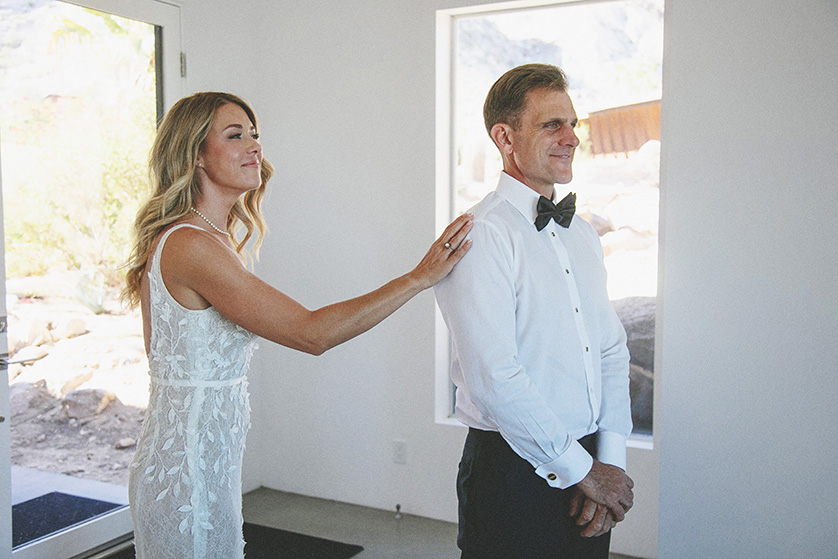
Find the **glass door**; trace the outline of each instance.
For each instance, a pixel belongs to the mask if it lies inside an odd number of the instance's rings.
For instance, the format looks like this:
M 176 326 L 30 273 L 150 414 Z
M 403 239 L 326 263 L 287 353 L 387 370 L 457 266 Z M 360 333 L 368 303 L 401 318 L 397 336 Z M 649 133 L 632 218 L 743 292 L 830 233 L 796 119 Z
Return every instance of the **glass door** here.
M 153 0 L 89 0 L 71 3 L 56 1 L 5 3 L 0 42 L 0 163 L 5 237 L 0 260 L 5 260 L 0 316 L 8 316 L 8 337 L 0 339 L 9 364 L 0 381 L 0 482 L 12 491 L 0 492 L 0 507 L 13 511 L 0 533 L 0 547 L 16 559 L 33 557 L 70 558 L 130 537 L 131 525 L 127 502 L 127 470 L 145 407 L 147 379 L 139 316 L 119 305 L 120 267 L 130 249 L 131 227 L 139 201 L 145 193 L 147 155 L 159 116 L 181 95 L 179 8 Z

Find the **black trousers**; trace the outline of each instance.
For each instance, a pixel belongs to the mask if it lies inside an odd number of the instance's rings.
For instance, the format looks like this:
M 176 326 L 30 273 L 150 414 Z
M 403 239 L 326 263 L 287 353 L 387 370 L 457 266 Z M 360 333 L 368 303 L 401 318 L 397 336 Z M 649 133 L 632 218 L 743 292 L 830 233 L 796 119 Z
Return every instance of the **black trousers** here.
M 562 490 L 549 486 L 545 480 L 536 474 L 533 466 L 514 452 L 499 433 L 472 429 L 468 433 L 458 474 L 457 487 L 459 502 L 459 528 L 458 545 L 462 551 L 461 559 L 607 559 L 610 543 L 610 532 L 596 538 L 585 538 L 580 535 L 581 530 L 569 514 L 570 490 Z M 595 433 L 579 441 L 593 456 L 595 449 Z

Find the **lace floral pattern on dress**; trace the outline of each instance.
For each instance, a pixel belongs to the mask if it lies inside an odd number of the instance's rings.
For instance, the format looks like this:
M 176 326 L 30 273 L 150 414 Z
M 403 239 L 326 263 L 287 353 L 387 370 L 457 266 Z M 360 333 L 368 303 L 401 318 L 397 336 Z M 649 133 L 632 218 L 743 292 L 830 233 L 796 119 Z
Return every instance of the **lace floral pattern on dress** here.
M 162 280 L 159 261 L 165 241 L 178 227 L 173 227 L 162 237 L 151 263 L 149 274 L 151 313 L 151 339 L 149 361 L 151 379 L 149 403 L 137 450 L 131 465 L 129 491 L 138 559 L 152 559 L 160 557 L 229 558 L 243 556 L 241 501 L 241 465 L 246 435 L 251 421 L 246 376 L 256 337 L 225 318 L 212 307 L 198 311 L 186 309 L 171 297 Z

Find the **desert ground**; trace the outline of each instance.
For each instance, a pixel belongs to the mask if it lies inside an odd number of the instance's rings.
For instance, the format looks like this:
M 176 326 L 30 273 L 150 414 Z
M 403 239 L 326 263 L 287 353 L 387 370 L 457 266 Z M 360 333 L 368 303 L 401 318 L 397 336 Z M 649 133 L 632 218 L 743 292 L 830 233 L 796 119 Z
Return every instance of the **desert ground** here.
M 147 403 L 148 381 L 139 314 L 122 309 L 114 297 L 105 297 L 105 312 L 95 315 L 73 292 L 74 277 L 65 274 L 28 280 L 10 280 L 7 284 L 7 312 L 9 317 L 11 461 L 15 465 L 127 486 L 128 465 L 132 457 Z

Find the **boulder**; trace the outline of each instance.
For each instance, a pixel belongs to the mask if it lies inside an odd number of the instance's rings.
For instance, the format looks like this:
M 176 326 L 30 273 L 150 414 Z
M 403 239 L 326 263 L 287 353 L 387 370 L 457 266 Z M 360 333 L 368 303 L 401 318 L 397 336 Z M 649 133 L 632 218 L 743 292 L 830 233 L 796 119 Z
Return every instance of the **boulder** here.
M 9 386 L 10 416 L 16 418 L 39 413 L 45 406 L 49 406 L 52 402 L 52 398 L 47 389 L 46 380 L 40 380 L 34 383 L 14 383 Z
M 601 235 L 602 239 L 603 251 L 606 256 L 620 250 L 628 251 L 645 250 L 656 246 L 657 242 L 657 235 L 649 232 L 640 232 L 626 226 L 616 230 L 612 230 Z
M 625 227 L 631 227 L 639 231 L 652 233 L 656 236 L 658 232 L 659 216 L 659 190 L 655 187 L 648 187 L 637 186 L 624 188 L 602 211 L 615 226 L 616 230 Z
M 8 345 L 10 353 L 14 354 L 29 346 L 39 346 L 52 341 L 51 335 L 48 322 L 42 319 L 35 317 L 29 317 L 21 319 L 11 319 L 8 330 Z
M 45 357 L 49 354 L 48 350 L 42 346 L 33 346 L 24 347 L 13 354 L 12 360 L 25 365 L 29 365 Z
M 594 213 L 589 210 L 577 212 L 578 216 L 587 221 L 594 227 L 598 235 L 601 237 L 606 234 L 615 230 L 613 223 L 608 218 L 598 214 Z
M 66 319 L 57 324 L 51 332 L 53 341 L 58 341 L 64 339 L 68 339 L 80 336 L 89 332 L 86 321 L 81 318 L 75 317 Z
M 81 390 L 75 390 L 67 394 L 62 401 L 62 406 L 67 417 L 74 419 L 83 419 L 92 417 L 101 413 L 116 397 L 113 392 L 102 389 L 83 389 Z
M 631 413 L 633 424 L 633 431 L 639 433 L 652 434 L 652 428 L 654 387 L 654 381 L 652 373 L 631 362 L 629 375 L 630 383 Z
M 612 302 L 615 309 L 626 331 L 628 348 L 630 353 L 630 388 L 632 417 L 635 432 L 652 433 L 654 381 L 654 357 L 656 297 L 629 297 Z
M 68 380 L 61 386 L 60 394 L 65 395 L 71 392 L 92 378 L 94 374 L 93 370 L 88 370 L 74 376 Z
M 629 297 L 623 299 L 612 301 L 616 312 L 626 331 L 627 337 L 627 343 L 631 356 L 631 362 L 652 373 L 654 369 L 655 324 L 656 302 L 656 297 Z

